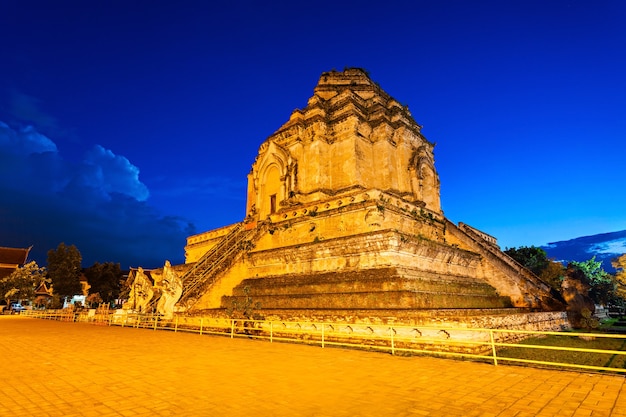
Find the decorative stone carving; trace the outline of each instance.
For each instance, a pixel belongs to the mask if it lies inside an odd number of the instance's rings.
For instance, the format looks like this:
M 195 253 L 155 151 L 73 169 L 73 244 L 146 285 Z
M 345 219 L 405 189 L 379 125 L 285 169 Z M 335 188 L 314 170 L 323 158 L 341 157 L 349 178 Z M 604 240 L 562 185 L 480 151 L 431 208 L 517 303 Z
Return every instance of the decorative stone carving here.
M 158 301 L 157 306 L 157 312 L 166 319 L 171 319 L 173 316 L 175 303 L 181 298 L 183 288 L 182 281 L 175 271 L 173 270 L 169 261 L 166 261 L 163 270 L 160 281 L 157 284 L 161 291 L 161 296 Z
M 123 309 L 128 310 L 134 310 L 138 312 L 145 312 L 154 294 L 153 286 L 150 280 L 146 275 L 142 267 L 139 267 L 135 273 L 135 278 L 132 284 L 128 302 L 123 305 Z
M 367 211 L 365 215 L 365 223 L 370 227 L 381 227 L 384 220 L 384 212 L 377 208 L 372 208 Z

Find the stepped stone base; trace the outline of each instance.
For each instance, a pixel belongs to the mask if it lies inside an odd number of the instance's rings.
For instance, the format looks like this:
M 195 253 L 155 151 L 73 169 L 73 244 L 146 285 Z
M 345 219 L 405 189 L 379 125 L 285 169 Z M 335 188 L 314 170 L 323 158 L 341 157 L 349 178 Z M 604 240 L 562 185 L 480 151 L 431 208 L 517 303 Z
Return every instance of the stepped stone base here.
M 382 324 L 486 328 L 507 328 L 524 330 L 557 331 L 569 328 L 566 314 L 562 312 L 537 312 L 527 308 L 514 308 L 509 297 L 499 296 L 494 288 L 483 281 L 471 277 L 437 273 L 408 268 L 386 267 L 365 270 L 310 274 L 296 274 L 244 280 L 234 288 L 232 296 L 222 296 L 222 309 L 203 310 L 202 314 L 225 316 L 228 309 L 235 305 L 243 305 L 247 299 L 259 307 L 254 312 L 267 320 L 293 322 L 321 322 L 355 324 Z
M 494 288 L 482 281 L 466 276 L 447 275 L 404 268 L 394 268 L 390 267 L 365 270 L 267 277 L 263 279 L 247 279 L 233 289 L 232 296 L 222 296 L 222 307 L 227 308 L 235 302 L 240 305 L 247 296 L 266 310 L 289 309 L 400 309 L 464 308 L 493 309 L 512 307 L 510 298 L 499 296 Z

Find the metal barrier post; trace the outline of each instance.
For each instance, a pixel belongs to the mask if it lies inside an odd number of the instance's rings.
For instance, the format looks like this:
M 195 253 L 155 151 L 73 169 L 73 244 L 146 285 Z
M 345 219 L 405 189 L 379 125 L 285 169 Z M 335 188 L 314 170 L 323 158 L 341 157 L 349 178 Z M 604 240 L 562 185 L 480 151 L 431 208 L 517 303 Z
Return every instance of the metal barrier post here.
M 273 323 L 274 322 L 270 321 L 270 343 L 273 343 Z
M 394 331 L 393 327 L 390 327 L 391 343 L 391 351 L 392 355 L 395 355 L 395 348 L 394 335 L 395 331 Z
M 231 340 L 234 336 L 234 328 L 235 320 L 233 319 L 231 319 Z
M 159 316 L 155 316 L 154 319 L 154 330 L 156 330 L 158 325 Z
M 199 334 L 202 335 L 203 331 L 203 318 L 201 318 L 200 323 L 200 329 Z
M 175 332 L 177 332 L 178 324 L 178 316 L 176 316 L 175 321 Z
M 490 335 L 490 341 L 492 349 L 492 354 L 494 363 L 494 367 L 498 365 L 497 360 L 495 343 L 494 338 L 493 330 L 490 329 L 489 331 Z
M 321 343 L 321 347 L 324 348 L 325 342 L 325 325 L 326 324 L 322 323 L 322 332 L 321 336 L 322 338 Z

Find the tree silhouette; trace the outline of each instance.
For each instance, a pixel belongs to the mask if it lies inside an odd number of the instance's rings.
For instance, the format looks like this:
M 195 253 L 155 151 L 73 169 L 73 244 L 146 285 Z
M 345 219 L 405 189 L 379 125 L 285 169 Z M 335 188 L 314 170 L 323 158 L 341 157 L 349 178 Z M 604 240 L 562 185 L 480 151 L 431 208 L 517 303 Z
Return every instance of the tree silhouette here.
M 82 287 L 80 282 L 82 257 L 75 245 L 66 246 L 63 242 L 58 245 L 56 250 L 49 250 L 47 255 L 48 269 L 48 273 L 52 284 L 53 292 L 57 294 L 62 298 L 70 298 L 75 295 L 82 293 Z
M 123 276 L 119 263 L 106 262 L 101 264 L 96 262 L 90 267 L 85 269 L 84 273 L 90 286 L 90 294 L 98 293 L 103 301 L 108 303 L 118 298 L 120 291 L 120 281 Z

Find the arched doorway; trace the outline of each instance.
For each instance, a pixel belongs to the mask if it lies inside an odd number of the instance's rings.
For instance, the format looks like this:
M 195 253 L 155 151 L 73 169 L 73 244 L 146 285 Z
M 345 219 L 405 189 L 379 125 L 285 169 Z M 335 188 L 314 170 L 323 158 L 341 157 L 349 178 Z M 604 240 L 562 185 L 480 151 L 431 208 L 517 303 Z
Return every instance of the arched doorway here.
M 282 187 L 280 177 L 281 177 L 279 168 L 275 164 L 271 164 L 267 168 L 261 178 L 261 191 L 258 200 L 260 204 L 260 215 L 262 219 L 278 211 L 279 204 L 285 197 L 281 195 Z

